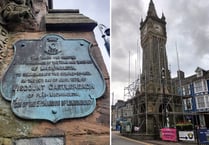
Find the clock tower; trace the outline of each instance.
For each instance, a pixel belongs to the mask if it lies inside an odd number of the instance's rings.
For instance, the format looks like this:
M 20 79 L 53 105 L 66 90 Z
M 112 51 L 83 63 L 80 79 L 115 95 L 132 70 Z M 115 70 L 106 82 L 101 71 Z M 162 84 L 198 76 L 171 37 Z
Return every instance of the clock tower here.
M 166 43 L 167 39 L 166 28 L 166 19 L 163 13 L 159 18 L 156 12 L 155 7 L 153 0 L 150 0 L 149 6 L 146 18 L 141 20 L 140 26 L 141 40 L 141 44 L 143 52 L 142 65 L 142 71 L 140 83 L 141 85 L 140 93 L 138 93 L 134 99 L 133 111 L 134 113 L 133 124 L 137 126 L 141 126 L 141 132 L 146 132 L 146 134 L 153 134 L 157 135 L 160 128 L 172 126 L 174 126 L 175 122 L 176 115 L 171 115 L 179 111 L 175 109 L 177 108 L 179 109 L 180 104 L 176 105 L 171 92 L 171 81 L 170 72 L 168 69 L 168 64 L 166 50 Z
M 140 91 L 138 91 L 133 99 L 133 115 L 132 122 L 134 126 L 140 126 L 140 132 L 145 133 L 150 135 L 154 135 L 153 137 L 159 136 L 159 131 L 161 128 L 175 126 L 177 121 L 178 120 L 182 120 L 182 106 L 181 97 L 176 94 L 173 94 L 171 82 L 170 72 L 168 68 L 168 64 L 166 50 L 167 33 L 166 32 L 166 21 L 164 14 L 159 18 L 156 12 L 153 0 L 150 0 L 149 6 L 146 18 L 141 20 L 140 26 L 141 38 L 141 44 L 143 52 L 142 65 L 142 72 L 140 82 L 141 86 Z
M 166 42 L 167 38 L 166 33 L 166 24 L 165 17 L 163 13 L 162 14 L 161 18 L 159 18 L 156 12 L 154 4 L 152 0 L 151 0 L 149 4 L 147 15 L 144 21 L 142 18 L 140 25 L 141 39 L 141 44 L 143 51 L 142 66 L 141 85 L 141 91 L 144 92 L 154 93 L 158 93 L 162 92 L 162 70 L 164 70 L 165 80 L 166 89 L 164 90 L 168 92 L 169 88 L 168 86 L 168 82 L 170 79 L 170 73 L 168 69 L 167 57 L 166 52 Z

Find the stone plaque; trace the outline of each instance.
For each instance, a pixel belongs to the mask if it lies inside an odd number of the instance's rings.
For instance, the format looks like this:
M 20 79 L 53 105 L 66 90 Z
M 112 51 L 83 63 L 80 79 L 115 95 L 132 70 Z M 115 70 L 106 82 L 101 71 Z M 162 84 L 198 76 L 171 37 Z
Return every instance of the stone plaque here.
M 64 137 L 42 137 L 38 138 L 24 139 L 19 139 L 14 141 L 14 144 L 17 145 L 62 145 L 66 144 L 64 142 Z
M 3 97 L 7 100 L 11 101 L 11 106 L 14 113 L 21 118 L 30 119 L 42 119 L 49 120 L 56 123 L 59 119 L 84 117 L 93 112 L 96 106 L 96 99 L 102 96 L 106 87 L 104 79 L 93 58 L 89 52 L 89 50 L 91 43 L 83 39 L 65 39 L 58 35 L 51 34 L 46 36 L 39 40 L 20 40 L 14 44 L 15 54 L 12 62 L 2 79 L 1 86 L 1 90 Z

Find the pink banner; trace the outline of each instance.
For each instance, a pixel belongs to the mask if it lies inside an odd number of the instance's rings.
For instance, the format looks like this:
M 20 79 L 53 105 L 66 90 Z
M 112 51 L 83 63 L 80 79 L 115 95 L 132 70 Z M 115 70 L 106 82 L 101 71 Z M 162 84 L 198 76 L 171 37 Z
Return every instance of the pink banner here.
M 162 128 L 161 130 L 161 134 L 162 140 L 171 141 L 176 142 L 177 140 L 176 129 L 172 128 Z

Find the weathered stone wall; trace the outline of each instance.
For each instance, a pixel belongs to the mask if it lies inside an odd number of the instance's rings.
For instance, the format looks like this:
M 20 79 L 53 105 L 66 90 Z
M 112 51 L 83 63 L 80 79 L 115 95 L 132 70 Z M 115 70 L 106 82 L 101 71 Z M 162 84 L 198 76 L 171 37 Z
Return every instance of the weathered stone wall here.
M 26 139 L 44 137 L 64 137 L 64 141 L 66 145 L 108 145 L 110 140 L 109 131 L 109 95 L 110 89 L 109 80 L 109 76 L 106 68 L 99 48 L 94 35 L 93 31 L 47 31 L 43 26 L 45 26 L 45 22 L 43 21 L 43 17 L 39 16 L 41 17 L 36 17 L 39 27 L 41 25 L 43 29 L 34 29 L 32 32 L 32 29 L 21 31 L 19 31 L 22 26 L 18 26 L 18 29 L 12 30 L 8 30 L 8 34 L 6 34 L 6 42 L 5 47 L 1 47 L 2 50 L 5 50 L 0 54 L 4 56 L 0 58 L 0 72 L 1 78 L 8 67 L 13 58 L 14 54 L 13 44 L 19 40 L 24 39 L 40 39 L 47 34 L 57 34 L 61 36 L 66 39 L 85 39 L 93 44 L 90 50 L 103 75 L 106 82 L 107 87 L 105 92 L 103 96 L 97 100 L 96 108 L 93 113 L 88 116 L 83 118 L 73 119 L 68 119 L 62 120 L 56 123 L 52 123 L 48 121 L 40 120 L 29 120 L 21 119 L 14 115 L 11 109 L 10 104 L 11 102 L 7 101 L 0 96 L 0 145 L 12 145 L 16 140 L 21 139 Z M 44 15 L 46 6 L 46 2 L 39 0 L 39 6 L 43 2 L 41 6 L 43 10 L 39 12 L 42 15 Z M 3 24 L 2 27 L 7 27 Z M 34 7 L 37 8 L 37 5 Z
M 89 116 L 84 118 L 78 119 L 70 119 L 62 120 L 55 124 L 46 121 L 34 120 L 24 120 L 20 119 L 13 115 L 10 106 L 10 102 L 6 101 L 1 97 L 0 100 L 0 135 L 2 142 L 7 142 L 8 145 L 15 139 L 24 138 L 36 137 L 51 136 L 64 136 L 66 140 L 66 145 L 81 145 L 90 144 L 105 145 L 109 144 L 109 77 L 107 72 L 99 49 L 93 34 L 92 32 L 65 32 L 61 33 L 55 33 L 62 36 L 67 39 L 70 38 L 76 39 L 77 38 L 83 38 L 89 41 L 93 44 L 91 51 L 98 65 L 103 73 L 107 85 L 107 89 L 103 97 L 97 100 L 97 106 L 94 112 Z M 2 76 L 4 71 L 11 61 L 14 54 L 13 47 L 12 47 L 15 42 L 21 39 L 39 39 L 48 33 L 48 34 L 53 32 L 23 32 L 19 33 L 14 33 L 10 34 L 8 44 L 8 55 L 3 62 L 4 62 L 4 66 L 2 66 L 0 71 Z

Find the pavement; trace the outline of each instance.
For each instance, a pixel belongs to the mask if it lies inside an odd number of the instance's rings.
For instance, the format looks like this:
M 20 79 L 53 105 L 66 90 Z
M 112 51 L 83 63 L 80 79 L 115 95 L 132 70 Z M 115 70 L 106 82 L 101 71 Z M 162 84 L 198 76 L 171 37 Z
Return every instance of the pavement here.
M 153 140 L 148 140 L 150 141 L 146 140 L 143 140 L 143 142 L 150 143 L 154 145 L 197 145 L 197 143 L 193 142 L 182 142 L 184 141 L 180 142 L 171 142 L 167 141 Z
M 158 140 L 141 140 L 139 141 L 143 142 L 148 145 L 148 144 L 151 145 L 197 145 L 197 143 L 195 142 L 187 142 L 183 141 L 175 142 L 166 141 Z M 121 135 L 119 132 L 113 131 L 112 131 L 112 134 L 114 134 L 118 136 L 122 136 Z

